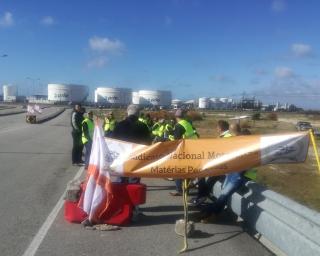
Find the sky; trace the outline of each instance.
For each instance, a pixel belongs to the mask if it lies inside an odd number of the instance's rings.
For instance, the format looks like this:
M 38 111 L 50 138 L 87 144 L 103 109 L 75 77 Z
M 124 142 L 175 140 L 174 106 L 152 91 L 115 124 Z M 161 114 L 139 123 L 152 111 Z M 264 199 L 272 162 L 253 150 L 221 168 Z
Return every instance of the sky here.
M 145 89 L 172 90 L 173 98 L 184 99 L 192 99 L 200 97 L 225 97 L 238 98 L 244 96 L 254 96 L 266 103 L 287 102 L 308 109 L 320 109 L 320 14 L 320 1 L 316 0 L 128 0 L 92 0 L 88 1 L 72 0 L 43 1 L 39 0 L 0 0 L 0 84 L 13 84 L 18 86 L 20 94 L 46 94 L 47 83 L 74 83 L 88 85 L 91 91 L 98 87 L 128 87 L 134 90 Z

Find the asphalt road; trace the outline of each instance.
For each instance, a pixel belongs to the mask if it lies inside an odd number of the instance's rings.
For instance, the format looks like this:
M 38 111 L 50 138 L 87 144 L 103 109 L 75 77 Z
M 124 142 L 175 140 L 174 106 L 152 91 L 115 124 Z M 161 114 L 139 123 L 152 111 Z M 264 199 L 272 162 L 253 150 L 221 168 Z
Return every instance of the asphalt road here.
M 0 171 L 1 175 L 0 186 L 0 202 L 1 206 L 0 215 L 0 255 L 22 255 L 26 250 L 31 242 L 65 190 L 67 182 L 78 172 L 78 168 L 70 167 L 71 138 L 70 133 L 70 111 L 68 110 L 56 118 L 46 123 L 39 125 L 26 124 L 23 115 L 0 117 Z M 63 218 L 63 209 L 61 209 L 37 250 L 35 255 L 138 255 L 176 255 L 178 250 L 182 249 L 182 238 L 177 236 L 174 231 L 174 222 L 183 216 L 181 197 L 172 197 L 167 194 L 173 187 L 173 183 L 160 179 L 145 179 L 144 181 L 148 186 L 147 203 L 141 207 L 144 214 L 138 222 L 117 231 L 97 231 L 87 230 L 80 225 L 66 222 Z M 184 255 L 260 255 L 273 255 L 243 230 L 241 225 L 225 215 L 217 224 L 196 224 L 196 233 L 189 241 L 190 251 Z
M 0 171 L 1 175 L 0 184 L 0 228 L 0 255 L 22 255 L 24 251 L 58 200 L 64 190 L 67 183 L 74 175 L 77 169 L 70 169 L 70 162 L 71 140 L 69 122 L 70 110 L 66 112 L 54 119 L 46 123 L 39 125 L 33 125 L 25 123 L 25 114 L 20 114 L 0 117 Z

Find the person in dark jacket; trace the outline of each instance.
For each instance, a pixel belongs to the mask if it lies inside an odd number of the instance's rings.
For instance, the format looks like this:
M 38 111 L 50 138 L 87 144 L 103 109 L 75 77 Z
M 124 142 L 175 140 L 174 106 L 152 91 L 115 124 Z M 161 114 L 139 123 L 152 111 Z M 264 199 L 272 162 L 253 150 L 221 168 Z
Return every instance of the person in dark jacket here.
M 144 123 L 138 120 L 139 113 L 139 109 L 138 106 L 134 105 L 129 105 L 127 109 L 127 118 L 117 124 L 113 132 L 112 137 L 117 139 L 135 143 L 140 144 L 149 145 L 151 142 L 151 135 L 148 126 Z
M 75 165 L 79 165 L 83 164 L 82 157 L 82 152 L 83 146 L 81 138 L 82 136 L 82 130 L 83 112 L 80 104 L 75 105 L 75 106 L 71 116 L 72 136 L 73 140 L 72 157 L 72 164 Z
M 152 141 L 151 136 L 149 129 L 147 125 L 141 121 L 139 121 L 139 109 L 137 105 L 129 105 L 127 109 L 127 116 L 124 120 L 119 122 L 116 126 L 112 134 L 112 138 L 139 144 L 150 145 Z M 120 182 L 139 183 L 140 179 L 135 177 L 131 178 L 121 177 Z

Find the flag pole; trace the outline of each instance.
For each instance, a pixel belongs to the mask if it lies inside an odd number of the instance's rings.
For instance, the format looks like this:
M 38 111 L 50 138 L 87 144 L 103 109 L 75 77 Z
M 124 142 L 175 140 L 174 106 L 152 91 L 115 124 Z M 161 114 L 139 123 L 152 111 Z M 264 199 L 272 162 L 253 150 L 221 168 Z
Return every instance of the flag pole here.
M 185 179 L 183 181 L 183 187 L 182 185 L 183 191 L 183 196 L 184 214 L 184 247 L 178 252 L 181 253 L 186 252 L 188 248 L 187 232 L 188 220 L 188 206 L 187 201 L 188 185 L 188 181 L 189 180 Z
M 320 162 L 319 158 L 318 151 L 314 135 L 312 129 L 310 129 L 309 132 L 310 136 L 313 146 L 316 159 L 319 173 L 320 173 Z

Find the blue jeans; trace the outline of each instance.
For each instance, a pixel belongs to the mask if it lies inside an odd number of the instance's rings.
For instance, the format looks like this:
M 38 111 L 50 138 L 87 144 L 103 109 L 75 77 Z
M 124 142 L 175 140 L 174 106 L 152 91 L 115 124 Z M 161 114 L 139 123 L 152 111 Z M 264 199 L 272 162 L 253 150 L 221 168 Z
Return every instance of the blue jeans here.
M 217 199 L 216 201 L 209 205 L 204 209 L 203 208 L 203 212 L 210 214 L 219 214 L 223 210 L 226 205 L 229 198 L 243 183 L 244 180 L 241 173 L 229 173 L 231 174 L 227 174 L 224 182 L 222 186 L 221 194 L 220 195 Z
M 182 193 L 183 192 L 182 187 L 182 181 L 184 180 L 180 179 L 175 179 L 174 182 L 175 180 L 176 191 Z
M 84 144 L 86 152 L 85 153 L 85 167 L 87 170 L 89 163 L 90 157 L 92 145 L 92 141 L 89 141 L 85 144 Z

